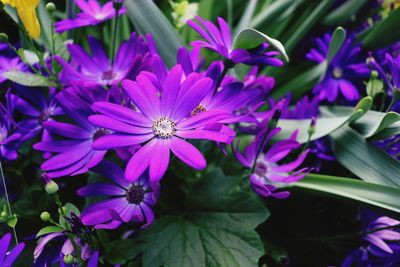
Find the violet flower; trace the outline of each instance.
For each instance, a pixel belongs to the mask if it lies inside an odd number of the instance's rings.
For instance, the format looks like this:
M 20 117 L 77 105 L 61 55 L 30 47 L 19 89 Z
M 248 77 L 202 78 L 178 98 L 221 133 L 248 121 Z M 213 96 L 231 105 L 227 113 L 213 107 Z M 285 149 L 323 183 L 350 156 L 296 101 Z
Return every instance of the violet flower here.
M 279 141 L 275 143 L 264 153 L 260 153 L 255 164 L 254 172 L 250 176 L 250 183 L 254 191 L 261 196 L 265 197 L 269 197 L 269 196 L 280 199 L 288 197 L 290 193 L 286 191 L 277 191 L 279 187 L 289 185 L 303 178 L 306 174 L 307 168 L 296 170 L 303 162 L 308 154 L 309 150 L 306 150 L 298 156 L 298 158 L 289 163 L 278 164 L 278 162 L 285 158 L 290 153 L 294 150 L 299 148 L 302 145 L 296 141 L 297 131 L 295 131 L 289 139 Z M 252 169 L 255 160 L 261 144 L 260 141 L 261 134 L 255 141 L 245 148 L 243 155 L 236 148 L 236 156 L 240 163 L 247 168 Z M 274 128 L 267 132 L 265 143 L 267 143 L 276 135 L 280 132 L 280 128 Z M 290 174 L 289 172 L 294 172 Z
M 228 25 L 224 19 L 220 17 L 218 19 L 219 28 L 210 21 L 204 20 L 200 17 L 196 16 L 199 25 L 194 20 L 190 20 L 186 23 L 197 32 L 204 40 L 200 40 L 192 42 L 192 46 L 204 47 L 217 53 L 234 63 L 241 63 L 249 65 L 261 65 L 282 66 L 284 62 L 274 56 L 280 54 L 275 51 L 266 51 L 269 46 L 269 43 L 264 43 L 253 49 L 245 50 L 247 49 L 234 49 L 232 40 L 231 31 Z
M 390 155 L 398 160 L 400 160 L 400 135 L 396 135 L 391 137 L 390 137 L 383 140 L 375 141 L 372 143 L 374 144 L 381 149 Z
M 87 172 L 89 168 L 93 167 L 102 160 L 107 150 L 96 150 L 92 148 L 92 142 L 110 131 L 95 126 L 88 121 L 88 116 L 94 114 L 91 108 L 91 104 L 97 100 L 106 99 L 100 94 L 105 91 L 101 88 L 96 92 L 93 92 L 94 89 L 74 87 L 64 90 L 57 95 L 56 99 L 63 110 L 76 124 L 54 121 L 47 121 L 43 123 L 44 128 L 52 134 L 57 135 L 67 139 L 46 140 L 35 144 L 34 148 L 41 151 L 53 153 L 57 153 L 43 163 L 41 167 L 47 174 L 50 178 L 54 178 L 69 175 L 76 175 Z
M 360 45 L 354 43 L 354 38 L 350 37 L 345 40 L 342 46 L 332 60 L 327 68 L 324 78 L 313 88 L 313 93 L 318 94 L 320 100 L 326 100 L 329 102 L 335 101 L 338 97 L 340 92 L 347 101 L 355 101 L 361 97 L 357 88 L 357 83 L 369 75 L 369 71 L 368 67 L 360 56 L 361 54 L 361 49 Z M 306 56 L 308 59 L 321 64 L 326 60 L 331 39 L 331 34 L 326 34 L 321 38 L 317 38 L 316 41 L 317 47 L 312 49 Z
M 28 68 L 27 67 L 20 59 L 19 57 L 12 58 L 8 58 L 1 56 L 0 57 L 0 84 L 7 80 L 7 78 L 3 74 L 9 71 L 17 71 L 26 72 Z
M 185 140 L 190 139 L 203 139 L 226 143 L 232 138 L 223 133 L 213 130 L 204 129 L 205 126 L 215 123 L 227 116 L 226 112 L 218 111 L 206 111 L 196 116 L 191 116 L 191 114 L 212 88 L 212 81 L 208 78 L 203 78 L 197 73 L 190 74 L 186 79 L 182 81 L 183 72 L 181 66 L 177 65 L 170 72 L 162 85 L 162 95 L 151 81 L 156 79 L 155 75 L 145 72 L 138 75 L 136 81 L 124 80 L 122 85 L 140 112 L 136 112 L 126 107 L 106 102 L 98 102 L 93 105 L 94 110 L 102 114 L 91 116 L 90 121 L 97 126 L 115 131 L 114 133 L 98 138 L 93 145 L 95 149 L 106 149 L 131 146 L 137 144 L 143 144 L 142 148 L 137 151 L 128 162 L 125 173 L 125 178 L 131 181 L 137 180 L 149 166 L 149 174 L 151 182 L 156 182 L 160 180 L 168 168 L 170 151 L 188 165 L 196 169 L 202 169 L 206 167 L 206 160 L 196 147 Z
M 0 240 L 0 266 L 7 267 L 11 267 L 18 257 L 22 251 L 26 245 L 22 242 L 15 246 L 12 250 L 8 251 L 11 240 L 12 237 L 10 233 L 6 233 Z
M 151 207 L 154 206 L 158 197 L 159 189 L 158 184 L 154 184 L 150 187 L 147 175 L 142 175 L 134 182 L 130 182 L 124 179 L 124 171 L 117 165 L 109 161 L 103 161 L 95 167 L 92 170 L 112 180 L 113 183 L 98 182 L 86 186 L 78 190 L 78 195 L 83 196 L 109 196 L 110 198 L 93 204 L 84 210 L 81 215 L 82 222 L 87 225 L 93 225 L 98 229 L 116 229 L 124 223 L 134 223 L 143 228 L 147 227 L 152 224 L 154 218 L 154 214 Z
M 123 42 L 118 49 L 114 62 L 111 62 L 98 40 L 91 36 L 88 37 L 89 46 L 91 50 L 91 55 L 86 52 L 81 46 L 74 44 L 68 44 L 67 46 L 71 56 L 71 62 L 67 63 L 65 60 L 58 56 L 54 57 L 62 65 L 63 69 L 60 75 L 60 81 L 65 87 L 74 83 L 85 83 L 91 85 L 110 85 L 118 83 L 126 78 L 134 79 L 139 72 L 143 70 L 149 70 L 151 66 L 150 55 L 150 51 L 156 50 L 148 46 L 141 36 L 137 36 L 134 32 L 128 41 Z
M 113 5 L 113 1 L 109 1 L 102 6 L 100 4 L 97 0 L 74 0 L 76 4 L 81 10 L 82 12 L 77 14 L 75 18 L 71 19 L 66 19 L 55 23 L 55 31 L 59 33 L 62 32 L 73 29 L 88 26 L 93 26 L 105 21 L 112 19 L 116 16 L 116 11 Z M 126 11 L 123 6 L 118 12 L 118 16 L 124 14 Z
M 17 157 L 17 151 L 20 145 L 21 141 L 22 133 L 18 132 L 15 126 L 15 123 L 12 117 L 13 109 L 14 109 L 10 90 L 9 89 L 5 95 L 6 102 L 6 106 L 0 103 L 0 159 L 4 158 L 8 160 L 15 160 Z

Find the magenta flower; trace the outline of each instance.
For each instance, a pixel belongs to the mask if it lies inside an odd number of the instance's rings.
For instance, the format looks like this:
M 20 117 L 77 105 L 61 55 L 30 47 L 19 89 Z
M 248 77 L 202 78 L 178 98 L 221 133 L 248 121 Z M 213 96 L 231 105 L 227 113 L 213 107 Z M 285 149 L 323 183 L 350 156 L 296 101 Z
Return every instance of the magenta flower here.
M 92 148 L 93 141 L 103 135 L 107 134 L 108 131 L 95 126 L 88 121 L 88 116 L 94 114 L 91 108 L 91 104 L 96 100 L 105 99 L 100 93 L 105 91 L 101 88 L 96 92 L 89 88 L 82 89 L 77 87 L 64 90 L 55 97 L 63 110 L 76 124 L 54 121 L 47 121 L 43 123 L 44 128 L 52 134 L 62 137 L 64 139 L 45 140 L 34 145 L 35 149 L 46 152 L 57 153 L 43 163 L 41 167 L 43 171 L 47 172 L 49 177 L 54 178 L 69 175 L 76 175 L 87 172 L 89 168 L 93 167 L 102 160 L 106 152 L 105 150 L 96 150 Z M 90 92 L 97 97 L 91 97 Z
M 211 50 L 221 55 L 225 58 L 232 61 L 234 63 L 241 63 L 249 65 L 261 65 L 282 66 L 284 62 L 274 56 L 280 54 L 275 51 L 266 51 L 269 46 L 269 43 L 264 43 L 253 49 L 248 50 L 244 49 L 234 49 L 232 39 L 230 28 L 224 19 L 219 17 L 218 20 L 219 28 L 210 21 L 204 20 L 200 17 L 196 15 L 199 24 L 192 20 L 187 21 L 188 25 L 194 29 L 204 40 L 200 40 L 192 42 L 193 46 L 203 47 Z
M 140 113 L 128 108 L 107 102 L 94 103 L 93 108 L 103 115 L 94 115 L 89 118 L 92 123 L 100 127 L 116 131 L 112 134 L 104 136 L 96 140 L 93 145 L 95 149 L 106 149 L 131 146 L 137 144 L 143 144 L 142 148 L 137 151 L 128 162 L 124 177 L 130 181 L 136 181 L 149 166 L 149 174 L 151 182 L 160 180 L 166 171 L 170 158 L 170 151 L 187 164 L 196 169 L 203 169 L 206 165 L 205 159 L 196 147 L 185 140 L 190 139 L 203 139 L 226 143 L 230 141 L 230 137 L 221 132 L 210 129 L 205 129 L 206 125 L 214 124 L 228 115 L 222 111 L 206 111 L 193 117 L 191 114 L 210 91 L 212 87 L 212 81 L 208 78 L 202 78 L 198 73 L 192 73 L 182 82 L 182 67 L 178 64 L 170 72 L 162 85 L 161 95 L 151 80 L 157 79 L 153 74 L 144 72 L 137 77 L 137 81 L 126 80 L 121 83 Z
M 266 153 L 260 153 L 255 164 L 254 172 L 250 176 L 250 183 L 254 191 L 261 196 L 265 197 L 284 198 L 288 197 L 290 193 L 286 191 L 276 192 L 280 186 L 283 186 L 291 184 L 301 179 L 305 176 L 306 167 L 299 170 L 294 170 L 302 164 L 310 150 L 306 150 L 296 159 L 289 163 L 278 164 L 278 162 L 282 160 L 294 150 L 299 148 L 302 145 L 296 141 L 297 131 L 295 131 L 289 139 L 276 142 L 268 149 Z M 236 157 L 242 165 L 250 169 L 252 168 L 258 152 L 260 145 L 258 138 L 247 147 L 245 149 L 242 155 L 237 149 L 236 153 Z M 280 128 L 275 128 L 267 133 L 266 143 L 274 136 L 280 132 Z M 289 172 L 294 172 L 290 174 Z
M 76 5 L 80 8 L 82 12 L 77 14 L 76 18 L 72 19 L 66 19 L 55 23 L 55 29 L 58 33 L 77 28 L 88 26 L 93 26 L 110 19 L 114 18 L 116 15 L 116 11 L 113 6 L 113 1 L 106 2 L 102 7 L 97 0 L 75 0 Z M 119 10 L 118 15 L 124 14 L 126 11 L 124 7 L 121 8 L 123 9 Z
M 8 248 L 10 244 L 11 238 L 11 234 L 7 232 L 0 240 L 0 266 L 9 267 L 11 267 L 22 251 L 24 249 L 25 245 L 24 243 L 20 243 L 10 251 L 8 251 Z
M 119 82 L 126 78 L 134 79 L 139 72 L 143 70 L 148 70 L 150 65 L 150 52 L 151 48 L 146 44 L 142 37 L 133 33 L 128 41 L 123 42 L 118 49 L 114 62 L 110 61 L 98 40 L 91 36 L 88 37 L 89 46 L 91 50 L 91 55 L 86 52 L 81 46 L 73 44 L 68 44 L 68 49 L 71 55 L 71 62 L 67 63 L 62 57 L 56 56 L 56 60 L 62 65 L 63 69 L 60 75 L 60 81 L 65 87 L 74 83 L 84 83 L 94 85 L 111 85 Z
M 107 183 L 101 182 L 88 185 L 78 190 L 78 195 L 83 196 L 110 196 L 112 198 L 95 203 L 84 210 L 81 215 L 82 222 L 87 225 L 95 225 L 95 228 L 102 229 L 113 229 L 117 228 L 123 223 L 133 222 L 139 225 L 143 228 L 149 226 L 154 221 L 154 214 L 151 207 L 154 206 L 158 197 L 159 189 L 158 184 L 152 184 L 152 187 L 149 186 L 147 175 L 142 175 L 136 182 L 130 182 L 124 179 L 124 173 L 122 169 L 111 161 L 103 161 L 91 170 L 111 179 L 113 183 Z

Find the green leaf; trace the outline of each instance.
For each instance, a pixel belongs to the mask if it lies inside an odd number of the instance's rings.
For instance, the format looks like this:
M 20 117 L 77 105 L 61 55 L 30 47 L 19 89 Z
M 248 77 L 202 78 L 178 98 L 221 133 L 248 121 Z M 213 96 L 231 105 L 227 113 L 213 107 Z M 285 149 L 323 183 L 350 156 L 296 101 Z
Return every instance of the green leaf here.
M 4 73 L 3 72 L 4 77 L 5 77 L 13 82 L 26 86 L 31 87 L 49 87 L 54 86 L 54 84 L 46 78 L 44 76 L 40 76 L 35 74 L 18 71 L 14 70 L 11 70 Z
M 16 215 L 15 215 L 11 217 L 7 220 L 7 225 L 12 228 L 15 228 L 16 224 L 17 226 L 18 220 L 18 219 Z
M 263 8 L 261 12 L 256 16 L 254 18 L 251 23 L 251 27 L 257 27 L 259 26 L 268 20 L 277 17 L 275 16 L 281 13 L 290 6 L 293 2 L 292 0 L 277 0 L 268 5 L 267 7 Z
M 369 111 L 365 116 L 355 123 L 353 126 L 360 134 L 366 138 L 370 138 L 378 135 L 383 133 L 386 129 L 391 128 L 396 128 L 400 135 L 400 114 L 395 112 L 384 113 L 373 111 Z M 395 135 L 395 131 L 393 135 Z M 386 136 L 389 137 L 391 136 Z
M 57 226 L 47 226 L 43 228 L 37 233 L 36 237 L 41 237 L 39 236 L 45 235 L 50 233 L 61 232 L 63 231 L 63 229 Z
M 52 41 L 51 34 L 51 29 L 52 25 L 51 20 L 47 12 L 45 7 L 45 3 L 42 1 L 39 2 L 38 11 L 38 18 L 40 22 L 41 32 L 40 41 L 41 39 L 42 44 L 43 44 L 47 47 L 50 52 L 51 50 L 51 39 Z
M 346 124 L 351 123 L 357 120 L 367 112 L 371 106 L 372 102 L 371 97 L 365 97 L 361 99 L 353 110 L 351 108 L 345 109 L 345 113 L 342 109 L 340 114 L 338 114 L 328 110 L 330 109 L 326 107 L 320 107 L 322 113 L 326 113 L 331 116 L 318 118 L 315 127 L 315 131 L 311 137 L 309 141 L 315 140 L 328 135 Z M 304 143 L 308 141 L 309 135 L 308 131 L 311 123 L 311 119 L 304 119 L 300 120 L 290 119 L 280 119 L 278 122 L 278 127 L 281 127 L 282 130 L 278 136 L 279 139 L 285 139 L 289 138 L 292 133 L 297 129 L 299 130 L 298 134 L 297 139 L 300 143 Z
M 360 202 L 383 209 L 389 211 L 400 213 L 400 189 L 398 188 L 382 185 L 367 182 L 343 177 L 339 177 L 315 174 L 308 174 L 301 180 L 295 183 L 292 187 L 317 191 L 353 200 Z
M 158 8 L 153 1 L 143 0 L 131 0 L 124 3 L 127 10 L 127 14 L 138 32 L 144 36 L 145 34 L 150 33 L 157 45 L 157 49 L 167 66 L 172 67 L 176 62 L 176 55 L 179 47 L 184 46 L 178 34 L 165 16 Z
M 143 267 L 158 266 L 184 266 L 188 267 L 195 266 L 215 267 L 220 266 L 257 266 L 258 259 L 264 254 L 263 244 L 254 228 L 267 219 L 268 214 L 263 204 L 258 201 L 248 187 L 246 189 L 241 185 L 243 177 L 226 177 L 220 169 L 215 169 L 205 175 L 199 184 L 195 184 L 188 194 L 188 213 L 183 216 L 167 216 L 157 220 L 148 230 L 142 232 L 138 238 L 146 243 L 143 247 Z
M 390 15 L 385 19 L 376 23 L 366 34 L 360 33 L 358 37 L 362 39 L 363 46 L 367 51 L 385 47 L 399 40 L 400 38 L 400 32 L 398 29 L 398 25 L 400 25 L 400 9 L 395 9 L 397 10 L 392 11 Z
M 258 0 L 250 0 L 247 5 L 246 9 L 240 19 L 235 29 L 235 33 L 237 33 L 241 30 L 250 27 L 250 23 L 254 13 L 255 9 L 257 5 Z
M 337 27 L 332 36 L 331 43 L 330 41 L 328 52 L 327 60 L 328 64 L 330 63 L 333 58 L 337 53 L 340 49 L 346 37 L 346 31 L 341 27 Z
M 70 218 L 71 213 L 75 213 L 78 217 L 80 215 L 80 211 L 79 210 L 74 204 L 70 203 L 66 203 L 63 207 L 66 209 L 65 214 L 66 217 Z M 66 220 L 63 215 L 60 214 L 59 219 L 59 223 L 63 228 L 67 228 L 67 224 Z
M 242 30 L 235 36 L 234 41 L 234 48 L 252 49 L 265 42 L 267 42 L 273 47 L 284 57 L 286 61 L 290 61 L 287 55 L 284 47 L 279 41 L 268 36 L 263 33 L 256 30 L 252 28 L 247 28 Z
M 367 2 L 367 0 L 348 0 L 334 10 L 324 18 L 322 22 L 326 25 L 332 26 L 335 25 L 340 25 L 345 23 L 361 9 Z
M 140 242 L 136 240 L 128 239 L 120 239 L 122 240 L 117 240 L 110 243 L 105 246 L 106 250 L 105 257 L 110 264 L 125 264 L 129 261 L 133 260 L 140 252 Z
M 331 133 L 334 153 L 338 161 L 350 171 L 365 181 L 390 186 L 400 186 L 400 163 L 396 160 L 364 139 L 364 137 L 359 134 L 348 126 L 345 126 Z
M 327 66 L 325 61 L 323 63 L 316 65 L 300 74 L 283 85 L 275 89 L 272 93 L 272 97 L 276 99 L 283 97 L 289 92 L 291 92 L 294 99 L 297 99 L 305 93 L 312 89 L 315 84 L 324 74 Z
M 384 92 L 384 83 L 379 79 L 375 77 L 372 77 L 375 75 L 371 74 L 371 77 L 366 86 L 367 95 L 372 97 L 373 98 L 377 95 Z

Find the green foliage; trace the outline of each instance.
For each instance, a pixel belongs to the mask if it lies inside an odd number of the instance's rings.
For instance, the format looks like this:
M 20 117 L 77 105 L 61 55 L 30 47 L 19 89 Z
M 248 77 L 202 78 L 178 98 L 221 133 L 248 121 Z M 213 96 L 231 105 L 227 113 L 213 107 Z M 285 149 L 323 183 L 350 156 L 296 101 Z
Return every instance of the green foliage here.
M 368 1 L 366 0 L 348 0 L 328 14 L 321 22 L 329 26 L 340 25 L 344 24 L 345 23 L 361 9 Z
M 40 230 L 39 231 L 36 236 L 37 237 L 51 233 L 59 232 L 63 231 L 63 229 L 57 226 L 47 226 L 45 227 Z
M 329 45 L 327 60 L 328 65 L 329 64 L 340 49 L 344 42 L 346 38 L 346 32 L 342 27 L 338 27 L 334 32 L 332 35 L 332 37 L 331 41 Z
M 11 70 L 6 72 L 2 75 L 8 79 L 14 82 L 25 86 L 32 87 L 49 87 L 54 86 L 54 84 L 46 78 L 46 77 L 34 74 L 19 71 L 15 70 Z

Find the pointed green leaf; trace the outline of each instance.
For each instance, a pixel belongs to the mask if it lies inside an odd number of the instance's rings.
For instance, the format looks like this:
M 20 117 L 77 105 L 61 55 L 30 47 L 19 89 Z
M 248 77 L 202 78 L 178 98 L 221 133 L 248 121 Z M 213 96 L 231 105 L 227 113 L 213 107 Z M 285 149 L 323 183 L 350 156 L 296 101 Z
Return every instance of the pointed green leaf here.
M 346 31 L 341 27 L 337 27 L 332 36 L 331 43 L 330 41 L 328 52 L 327 60 L 328 64 L 330 63 L 333 58 L 337 53 L 340 49 L 346 37 Z
M 344 24 L 362 8 L 367 2 L 367 0 L 348 0 L 341 5 L 337 8 L 335 9 L 323 19 L 323 23 L 330 26 Z
M 333 195 L 353 200 L 396 213 L 400 213 L 400 188 L 391 187 L 343 177 L 339 177 L 315 174 L 308 174 L 307 176 L 293 185 L 295 188 L 299 188 L 311 190 Z
M 14 70 L 9 70 L 11 71 L 8 71 L 3 74 L 4 76 L 5 77 L 13 82 L 26 86 L 31 87 L 49 87 L 54 86 L 54 84 L 46 78 L 44 76 L 40 76 L 35 74 L 18 71 Z
M 284 57 L 286 61 L 290 61 L 287 55 L 284 47 L 279 41 L 268 36 L 267 35 L 252 28 L 247 28 L 242 30 L 238 33 L 234 39 L 234 48 L 252 49 L 265 42 L 267 42 L 273 47 Z
M 45 235 L 50 233 L 61 232 L 63 231 L 63 229 L 57 226 L 47 226 L 43 228 L 37 233 L 36 237 L 41 237 L 39 236 Z

